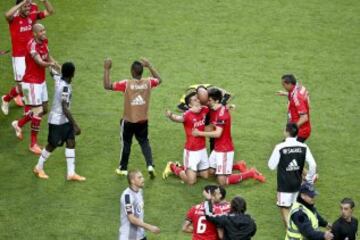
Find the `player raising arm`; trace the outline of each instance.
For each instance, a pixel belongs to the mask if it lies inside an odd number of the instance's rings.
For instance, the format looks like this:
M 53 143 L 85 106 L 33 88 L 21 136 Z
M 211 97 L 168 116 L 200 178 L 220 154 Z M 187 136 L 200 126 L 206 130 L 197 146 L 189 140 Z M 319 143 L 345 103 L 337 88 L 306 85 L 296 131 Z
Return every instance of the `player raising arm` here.
M 166 179 L 170 173 L 173 173 L 181 178 L 186 184 L 192 185 L 196 183 L 197 174 L 204 178 L 208 178 L 208 172 L 209 166 L 205 137 L 196 137 L 192 136 L 192 131 L 195 127 L 201 131 L 205 131 L 205 119 L 209 109 L 205 106 L 201 106 L 196 92 L 193 92 L 185 97 L 185 102 L 189 109 L 182 116 L 173 114 L 171 111 L 167 110 L 165 115 L 174 122 L 183 123 L 186 136 L 186 141 L 184 149 L 183 160 L 184 167 L 179 167 L 176 163 L 168 162 L 163 174 L 163 179 Z
M 21 82 L 24 75 L 26 66 L 25 62 L 26 48 L 27 44 L 33 36 L 32 33 L 32 26 L 39 20 L 51 15 L 54 11 L 51 5 L 48 1 L 44 1 L 44 4 L 47 10 L 39 11 L 36 5 L 27 0 L 17 0 L 16 5 L 11 8 L 5 13 L 5 17 L 9 25 L 12 47 L 12 62 L 14 77 L 16 84 L 6 95 L 2 96 L 2 103 L 1 108 L 4 114 L 7 115 L 9 111 L 9 103 L 13 98 L 18 106 L 23 106 Z M 30 114 L 29 108 L 25 108 L 25 114 Z M 32 120 L 28 116 L 28 121 Z
M 152 155 L 152 152 L 148 137 L 148 114 L 152 89 L 156 88 L 162 81 L 159 74 L 147 59 L 143 58 L 138 61 L 134 61 L 131 66 L 131 79 L 127 79 L 112 83 L 110 79 L 110 72 L 112 65 L 112 60 L 107 58 L 104 62 L 104 70 L 103 83 L 104 89 L 123 92 L 124 98 L 123 117 L 120 121 L 121 134 L 120 139 L 122 140 L 119 165 L 115 172 L 119 175 L 127 175 L 127 169 L 131 150 L 132 140 L 134 135 L 139 143 L 146 162 L 148 172 L 152 180 L 155 176 L 155 172 Z M 142 77 L 144 68 L 146 68 L 151 72 L 151 77 L 147 78 Z

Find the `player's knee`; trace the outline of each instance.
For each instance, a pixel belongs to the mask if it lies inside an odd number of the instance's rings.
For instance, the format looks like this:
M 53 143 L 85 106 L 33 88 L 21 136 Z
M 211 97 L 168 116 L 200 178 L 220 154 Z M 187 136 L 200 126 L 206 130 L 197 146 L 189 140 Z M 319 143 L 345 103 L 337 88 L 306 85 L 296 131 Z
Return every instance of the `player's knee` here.
M 74 139 L 70 139 L 66 141 L 66 147 L 70 149 L 74 149 L 76 144 Z
M 195 185 L 196 181 L 196 179 L 191 179 L 187 181 L 187 183 L 190 187 L 191 186 Z
M 41 106 L 35 106 L 37 107 L 32 107 L 31 110 L 35 116 L 40 116 L 40 118 L 43 111 L 43 107 Z
M 220 186 L 226 186 L 227 184 L 226 178 L 222 177 L 218 177 L 218 182 Z
M 43 107 L 42 115 L 46 115 L 48 112 L 48 108 L 47 107 Z

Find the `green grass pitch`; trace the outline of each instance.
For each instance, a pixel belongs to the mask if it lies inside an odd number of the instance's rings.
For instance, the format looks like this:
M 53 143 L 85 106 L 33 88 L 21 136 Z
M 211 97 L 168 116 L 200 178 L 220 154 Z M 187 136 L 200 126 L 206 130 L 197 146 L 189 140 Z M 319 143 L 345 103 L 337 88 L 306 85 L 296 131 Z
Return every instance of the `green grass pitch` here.
M 64 180 L 66 168 L 63 149 L 57 149 L 45 165 L 50 178 L 47 182 L 36 179 L 31 171 L 38 159 L 27 150 L 30 127 L 26 126 L 24 142 L 17 141 L 10 125 L 12 120 L 21 116 L 22 110 L 12 104 L 9 116 L 0 115 L 0 239 L 117 239 L 119 223 L 119 196 L 127 185 L 125 180 L 113 174 L 119 158 L 119 122 L 122 112 L 122 96 L 118 93 L 107 92 L 102 88 L 103 59 L 110 55 L 113 59 L 112 80 L 119 80 L 129 76 L 129 67 L 132 61 L 142 56 L 148 57 L 159 70 L 164 80 L 163 84 L 153 92 L 150 113 L 150 138 L 158 176 L 153 182 L 147 179 L 145 190 L 145 221 L 159 226 L 163 232 L 157 236 L 148 233 L 148 239 L 192 239 L 180 230 L 186 212 L 192 205 L 202 201 L 201 189 L 207 182 L 201 180 L 195 187 L 187 187 L 174 177 L 165 182 L 159 176 L 167 161 L 182 160 L 184 136 L 182 126 L 169 121 L 163 116 L 166 108 L 174 110 L 179 98 L 187 86 L 194 83 L 212 83 L 231 91 L 235 96 L 233 102 L 237 107 L 233 113 L 233 137 L 236 148 L 236 160 L 245 159 L 249 165 L 254 165 L 267 176 L 267 183 L 262 185 L 249 181 L 228 188 L 228 200 L 239 193 L 248 201 L 248 212 L 256 219 L 258 231 L 254 240 L 283 239 L 285 233 L 275 204 L 276 174 L 268 170 L 267 161 L 273 148 L 282 138 L 282 131 L 286 118 L 286 98 L 276 97 L 275 92 L 281 89 L 280 76 L 285 73 L 294 73 L 310 91 L 313 132 L 308 143 L 318 164 L 320 179 L 317 186 L 320 193 L 317 203 L 319 211 L 332 222 L 339 216 L 338 203 L 344 196 L 351 196 L 359 205 L 360 105 L 360 2 L 355 0 L 342 1 L 338 0 L 323 1 L 319 0 L 288 1 L 284 0 L 229 0 L 175 1 L 155 0 L 142 1 L 94 0 L 52 0 L 56 14 L 43 21 L 47 29 L 51 54 L 59 61 L 73 60 L 77 65 L 72 110 L 82 129 L 82 135 L 77 138 L 77 171 L 87 177 L 86 183 L 69 183 Z M 0 93 L 5 94 L 13 83 L 11 60 L 8 56 L 0 56 Z M 129 167 L 146 170 L 139 146 L 134 143 Z M 0 49 L 10 49 L 8 28 L 4 18 L 0 18 Z M 40 143 L 45 145 L 47 136 L 47 123 L 44 119 L 40 134 Z M 16 0 L 2 0 L 0 7 L 1 14 L 10 8 Z M 49 96 L 52 101 L 53 82 L 48 78 Z

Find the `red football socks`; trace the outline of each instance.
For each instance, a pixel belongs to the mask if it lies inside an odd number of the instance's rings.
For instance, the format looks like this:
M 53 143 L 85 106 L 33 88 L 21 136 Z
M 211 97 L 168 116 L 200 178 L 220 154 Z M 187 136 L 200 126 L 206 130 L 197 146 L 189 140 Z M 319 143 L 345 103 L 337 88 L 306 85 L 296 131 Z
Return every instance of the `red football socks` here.
M 18 95 L 17 88 L 16 86 L 12 88 L 11 89 L 9 93 L 5 95 L 4 100 L 4 101 L 9 102 Z
M 174 163 L 173 162 L 170 166 L 171 171 L 176 175 L 179 176 L 180 172 L 184 171 L 183 167 L 179 167 Z
M 24 114 L 23 118 L 21 118 L 18 122 L 18 126 L 21 128 L 27 123 L 30 121 L 31 121 L 32 117 L 31 106 L 24 106 Z
M 252 171 L 248 171 L 243 173 L 238 174 L 234 174 L 230 175 L 227 179 L 228 184 L 236 184 L 242 181 L 253 177 L 254 176 L 254 172 Z
M 33 116 L 31 120 L 31 147 L 35 145 L 36 143 L 37 145 L 37 135 L 40 129 L 41 119 L 42 121 L 41 117 L 35 116 Z

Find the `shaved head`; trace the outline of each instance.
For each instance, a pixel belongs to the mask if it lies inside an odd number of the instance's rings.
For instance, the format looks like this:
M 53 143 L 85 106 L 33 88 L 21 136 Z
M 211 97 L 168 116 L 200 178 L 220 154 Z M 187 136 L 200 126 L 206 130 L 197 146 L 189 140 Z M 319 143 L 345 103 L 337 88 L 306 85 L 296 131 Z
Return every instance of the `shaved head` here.
M 208 93 L 207 89 L 203 87 L 199 87 L 197 90 L 197 94 L 201 104 L 203 105 L 207 105 L 208 101 Z
M 39 23 L 37 23 L 33 25 L 32 29 L 34 36 L 35 40 L 39 42 L 41 42 L 47 39 L 46 35 L 46 31 L 45 27 L 41 24 Z
M 43 24 L 37 23 L 35 25 L 34 23 L 32 30 L 34 33 L 38 33 L 42 30 L 46 28 L 42 25 Z

